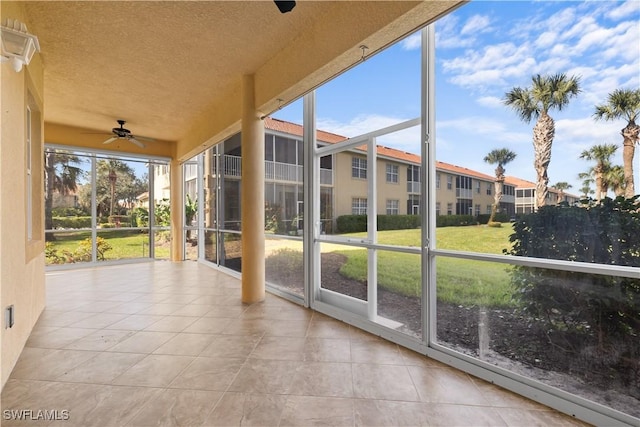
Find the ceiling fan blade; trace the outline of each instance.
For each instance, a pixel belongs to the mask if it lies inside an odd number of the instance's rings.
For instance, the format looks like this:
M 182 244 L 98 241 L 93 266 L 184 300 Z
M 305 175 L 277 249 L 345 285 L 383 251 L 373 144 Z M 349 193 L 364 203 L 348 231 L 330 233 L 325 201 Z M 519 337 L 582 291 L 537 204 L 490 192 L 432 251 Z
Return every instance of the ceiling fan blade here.
M 132 136 L 128 138 L 128 140 L 136 145 L 141 148 L 145 148 L 145 145 L 141 142 L 136 139 L 137 138 Z
M 118 137 L 114 137 L 116 136 L 112 137 L 104 141 L 103 144 L 109 144 L 113 142 L 118 139 Z

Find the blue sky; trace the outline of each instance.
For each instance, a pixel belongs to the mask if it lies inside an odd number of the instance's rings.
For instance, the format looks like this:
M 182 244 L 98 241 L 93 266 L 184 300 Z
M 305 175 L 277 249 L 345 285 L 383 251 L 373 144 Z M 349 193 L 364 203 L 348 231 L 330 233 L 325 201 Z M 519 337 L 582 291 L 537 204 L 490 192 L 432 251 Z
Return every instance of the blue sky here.
M 622 165 L 622 148 L 620 132 L 627 122 L 595 122 L 592 116 L 596 104 L 604 103 L 608 94 L 616 88 L 640 88 L 640 1 L 494 1 L 475 0 L 436 22 L 436 159 L 492 174 L 495 166 L 483 162 L 484 156 L 493 149 L 506 147 L 517 153 L 517 158 L 506 166 L 507 174 L 534 181 L 532 134 L 533 125 L 522 122 L 516 114 L 502 103 L 505 93 L 516 86 L 530 86 L 532 75 L 561 73 L 580 76 L 582 92 L 563 111 L 550 113 L 557 123 L 549 171 L 550 184 L 565 180 L 574 186 L 569 192 L 578 194 L 581 183 L 576 176 L 593 165 L 579 158 L 581 152 L 596 144 L 613 143 L 620 146 L 614 162 Z M 420 62 L 419 35 L 414 35 L 370 58 L 316 90 L 318 128 L 351 137 L 420 116 Z M 420 153 L 417 128 L 381 139 L 377 143 L 411 152 Z M 272 116 L 301 123 L 302 107 L 299 100 Z M 640 150 L 637 150 L 634 166 L 637 186 L 640 181 Z

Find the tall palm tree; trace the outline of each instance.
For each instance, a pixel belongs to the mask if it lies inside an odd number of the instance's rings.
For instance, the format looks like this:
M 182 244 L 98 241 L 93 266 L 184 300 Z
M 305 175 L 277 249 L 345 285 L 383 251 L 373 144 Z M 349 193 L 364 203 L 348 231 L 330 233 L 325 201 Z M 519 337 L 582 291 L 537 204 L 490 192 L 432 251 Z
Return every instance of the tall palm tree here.
M 506 148 L 492 150 L 487 156 L 485 156 L 484 161 L 490 164 L 496 164 L 498 165 L 495 170 L 496 178 L 495 182 L 494 201 L 490 215 L 489 222 L 494 222 L 495 216 L 496 213 L 501 201 L 503 188 L 505 177 L 505 172 L 504 165 L 512 161 L 516 158 L 516 153 L 513 152 Z
M 505 94 L 504 103 L 508 106 L 512 107 L 522 120 L 529 124 L 533 118 L 537 119 L 533 131 L 534 165 L 537 174 L 536 191 L 536 207 L 545 206 L 548 191 L 547 185 L 549 180 L 547 172 L 551 157 L 551 150 L 555 132 L 555 122 L 548 112 L 553 109 L 560 111 L 567 106 L 571 98 L 577 96 L 580 91 L 580 78 L 576 76 L 567 77 L 564 73 L 552 75 L 543 75 L 538 74 L 532 77 L 532 85 L 528 88 L 515 87 Z
M 604 144 L 600 145 L 594 145 L 589 150 L 585 150 L 581 153 L 580 158 L 591 161 L 596 161 L 596 164 L 593 168 L 593 173 L 595 178 L 596 188 L 596 199 L 599 203 L 603 197 L 606 196 L 609 187 L 609 183 L 606 178 L 606 175 L 611 168 L 610 158 L 614 155 L 618 147 L 613 144 Z
M 640 89 L 616 89 L 608 95 L 606 103 L 596 106 L 594 116 L 596 120 L 604 119 L 608 121 L 610 120 L 623 119 L 627 120 L 627 125 L 620 131 L 623 138 L 623 163 L 624 175 L 625 197 L 629 198 L 635 195 L 633 171 L 633 162 L 635 151 L 635 145 L 640 138 L 640 126 L 634 122 L 640 113 Z
M 558 203 L 565 201 L 564 198 L 564 191 L 572 187 L 573 186 L 568 183 L 563 181 L 564 182 L 559 182 L 551 186 L 554 188 L 559 191 L 558 198 Z
M 52 149 L 47 149 L 44 154 L 45 190 L 45 229 L 49 230 L 53 228 L 53 203 L 55 193 L 66 195 L 76 191 L 78 181 L 83 175 L 83 171 L 81 167 L 82 160 L 77 156 L 65 151 Z M 55 240 L 54 233 L 46 233 L 46 240 Z
M 578 174 L 578 178 L 582 180 L 582 186 L 580 189 L 581 194 L 586 198 L 590 195 L 596 193 L 591 189 L 591 185 L 594 181 L 591 168 L 589 172 L 583 172 Z

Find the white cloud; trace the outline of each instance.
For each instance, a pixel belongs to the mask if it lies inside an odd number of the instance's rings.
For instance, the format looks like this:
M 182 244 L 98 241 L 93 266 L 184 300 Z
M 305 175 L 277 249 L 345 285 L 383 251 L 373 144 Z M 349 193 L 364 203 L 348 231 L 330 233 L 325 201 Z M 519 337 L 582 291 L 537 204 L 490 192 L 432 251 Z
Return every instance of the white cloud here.
M 435 25 L 436 31 L 436 49 L 459 48 L 469 47 L 475 44 L 477 38 L 473 37 L 461 37 L 458 25 L 459 18 L 454 15 L 448 15 L 437 21 Z
M 515 131 L 509 128 L 505 122 L 497 120 L 484 116 L 471 116 L 463 118 L 438 121 L 437 124 L 438 129 L 444 131 L 453 130 L 459 135 L 467 136 L 472 135 L 476 139 L 482 136 L 489 136 L 492 140 L 497 141 L 502 144 L 530 144 L 532 136 L 530 132 Z
M 495 108 L 502 107 L 504 106 L 503 102 L 500 98 L 493 96 L 485 96 L 477 99 L 476 102 L 480 105 L 486 107 Z
M 537 48 L 542 49 L 552 46 L 556 42 L 558 38 L 558 34 L 554 31 L 546 31 L 539 36 L 534 43 Z
M 413 34 L 406 38 L 401 41 L 401 45 L 402 49 L 407 50 L 412 50 L 419 49 L 421 46 L 421 33 L 419 32 Z
M 464 35 L 469 34 L 475 34 L 485 32 L 490 29 L 490 20 L 488 16 L 482 15 L 475 15 L 470 17 L 460 31 L 460 33 Z
M 638 13 L 640 10 L 640 3 L 636 0 L 628 0 L 617 7 L 609 11 L 606 14 L 607 17 L 615 20 L 625 18 L 634 13 Z

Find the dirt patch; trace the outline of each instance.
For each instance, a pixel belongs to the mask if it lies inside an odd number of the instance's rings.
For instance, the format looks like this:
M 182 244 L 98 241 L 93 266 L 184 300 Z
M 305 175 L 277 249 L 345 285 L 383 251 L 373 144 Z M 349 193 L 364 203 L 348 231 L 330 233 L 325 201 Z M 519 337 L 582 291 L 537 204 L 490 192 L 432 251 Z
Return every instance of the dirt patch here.
M 440 344 L 463 353 L 600 403 L 636 417 L 640 417 L 640 361 L 637 356 L 640 352 L 639 340 L 619 342 L 607 349 L 598 349 L 597 342 L 590 342 L 579 351 L 572 350 L 576 337 L 543 329 L 543 324 L 518 310 L 489 310 L 476 306 L 468 307 L 438 302 L 437 307 L 437 339 Z M 403 296 L 383 289 L 378 289 L 378 314 L 403 324 L 399 329 L 406 333 L 416 336 L 421 336 L 421 302 L 419 298 Z M 363 300 L 367 299 L 367 284 L 347 278 L 340 273 L 340 269 L 347 259 L 344 255 L 333 253 L 324 253 L 321 259 L 322 287 Z M 269 267 L 267 261 L 267 279 L 297 293 L 302 293 L 302 271 L 294 272 Z M 626 353 L 637 357 L 624 357 Z

